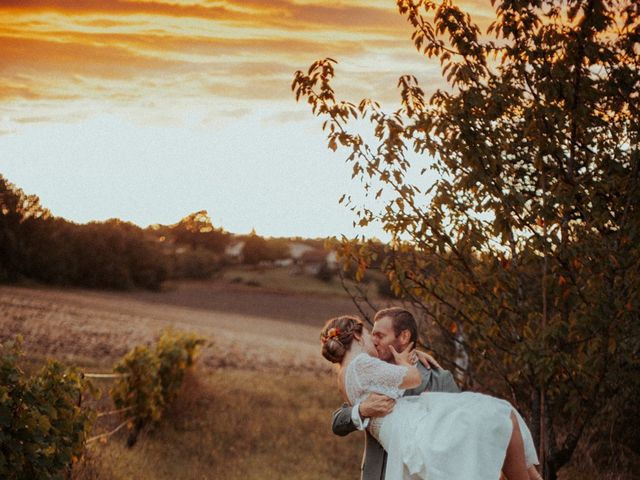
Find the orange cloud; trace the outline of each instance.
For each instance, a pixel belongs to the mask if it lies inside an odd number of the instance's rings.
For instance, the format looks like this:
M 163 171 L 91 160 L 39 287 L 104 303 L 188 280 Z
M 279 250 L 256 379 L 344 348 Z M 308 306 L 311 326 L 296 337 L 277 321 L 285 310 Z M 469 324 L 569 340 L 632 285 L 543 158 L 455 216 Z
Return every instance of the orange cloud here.
M 354 28 L 354 19 L 357 19 L 357 30 L 382 30 L 390 32 L 403 22 L 398 15 L 392 15 L 393 8 L 378 8 L 361 5 L 328 4 L 324 2 L 299 4 L 291 1 L 228 1 L 221 5 L 205 5 L 194 3 L 185 4 L 151 1 L 107 0 L 70 0 L 66 1 L 34 0 L 5 0 L 0 7 L 0 12 L 13 13 L 58 13 L 66 15 L 94 15 L 99 14 L 116 16 L 139 15 L 202 19 L 207 20 L 230 22 L 265 28 L 277 26 L 295 30 L 311 27 L 324 28 Z
M 331 56 L 341 61 L 339 74 L 350 78 L 342 82 L 344 95 L 353 101 L 362 98 L 397 99 L 395 84 L 400 74 L 416 73 L 423 83 L 437 81 L 437 71 L 422 68 L 428 63 L 415 52 L 409 38 L 411 31 L 404 18 L 398 14 L 392 1 L 351 0 L 334 3 L 322 0 L 299 3 L 293 0 L 229 0 L 212 3 L 207 1 L 85 0 L 4 0 L 0 5 L 0 80 L 4 87 L 0 94 L 0 102 L 17 113 L 29 105 L 38 110 L 23 118 L 42 118 L 47 115 L 62 115 L 61 103 L 72 109 L 71 102 L 92 101 L 130 105 L 161 104 L 164 99 L 202 103 L 204 98 L 226 99 L 233 104 L 261 101 L 281 102 L 285 109 L 293 99 L 289 87 L 295 70 L 304 69 L 315 59 Z M 247 109 L 247 105 L 224 107 L 229 111 Z
M 234 13 L 225 8 L 217 6 L 185 5 L 158 2 L 115 0 L 102 0 L 98 2 L 91 0 L 60 0 L 56 1 L 40 0 L 6 0 L 2 2 L 1 11 L 8 12 L 28 13 L 35 12 L 39 13 L 48 12 L 53 12 L 71 15 L 103 14 L 114 15 L 123 15 L 144 14 L 177 17 L 188 17 L 212 19 L 233 19 Z

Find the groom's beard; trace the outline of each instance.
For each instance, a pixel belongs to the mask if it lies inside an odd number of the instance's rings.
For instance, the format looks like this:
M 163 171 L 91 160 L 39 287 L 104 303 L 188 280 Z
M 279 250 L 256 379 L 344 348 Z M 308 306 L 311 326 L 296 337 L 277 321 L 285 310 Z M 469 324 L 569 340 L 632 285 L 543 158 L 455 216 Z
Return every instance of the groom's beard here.
M 395 364 L 395 360 L 391 351 L 390 346 L 382 347 L 375 347 L 378 353 L 378 357 L 382 360 L 388 363 Z M 397 352 L 401 352 L 405 350 L 409 345 L 400 345 L 395 343 L 389 345 L 393 346 Z
M 377 348 L 379 358 L 385 362 L 395 364 L 393 356 L 389 347 L 387 347 L 383 349 L 382 350 Z

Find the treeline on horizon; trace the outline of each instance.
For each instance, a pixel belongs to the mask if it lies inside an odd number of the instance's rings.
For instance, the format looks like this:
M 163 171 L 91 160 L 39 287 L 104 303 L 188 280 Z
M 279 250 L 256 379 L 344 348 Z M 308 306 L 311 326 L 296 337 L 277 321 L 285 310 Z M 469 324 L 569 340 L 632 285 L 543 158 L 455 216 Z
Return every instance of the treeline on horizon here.
M 241 260 L 247 265 L 288 257 L 288 239 L 266 239 L 255 234 L 239 237 L 213 226 L 206 210 L 192 213 L 173 225 L 153 225 L 144 229 L 132 223 L 116 219 L 78 224 L 53 215 L 42 205 L 36 195 L 27 194 L 0 174 L 0 283 L 12 283 L 29 280 L 55 285 L 115 289 L 127 289 L 138 288 L 158 290 L 166 280 L 184 278 L 209 278 L 228 261 L 224 251 L 234 241 L 244 241 Z M 317 247 L 322 245 L 322 240 L 300 239 Z

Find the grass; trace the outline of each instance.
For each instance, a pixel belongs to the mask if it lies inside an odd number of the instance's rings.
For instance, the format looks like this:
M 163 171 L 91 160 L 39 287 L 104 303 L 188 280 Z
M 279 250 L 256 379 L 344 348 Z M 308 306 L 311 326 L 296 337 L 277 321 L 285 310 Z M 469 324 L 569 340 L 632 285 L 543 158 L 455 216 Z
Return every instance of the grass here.
M 126 432 L 116 434 L 105 444 L 95 443 L 88 446 L 86 457 L 74 467 L 72 479 L 77 480 L 164 480 L 175 479 L 194 480 L 213 479 L 236 480 L 281 479 L 318 480 L 323 479 L 342 480 L 358 478 L 363 444 L 362 434 L 354 433 L 345 438 L 331 434 L 330 414 L 341 402 L 332 375 L 317 373 L 225 369 L 211 370 L 202 368 L 188 375 L 178 398 L 159 422 L 146 428 L 133 448 L 126 448 Z M 593 470 L 584 461 L 584 451 L 578 451 L 570 464 L 561 470 L 558 480 L 579 480 L 592 477 Z M 598 477 L 604 480 L 626 480 L 635 477 L 613 472 L 599 472 Z M 94 433 L 106 432 L 121 421 L 114 418 L 112 425 L 100 423 Z M 24 366 L 27 371 L 41 366 L 40 360 L 31 358 Z M 101 411 L 111 408 L 106 397 L 97 408 Z M 106 395 L 108 385 L 97 382 Z
M 282 292 L 301 293 L 325 295 L 331 295 L 349 298 L 349 294 L 344 289 L 338 274 L 334 274 L 330 281 L 324 281 L 309 273 L 291 274 L 291 267 L 273 267 L 233 266 L 224 268 L 221 277 L 224 281 L 232 283 L 240 283 L 251 286 L 261 287 Z M 364 289 L 371 298 L 376 298 L 380 296 L 376 283 L 384 282 L 384 274 L 374 271 L 368 271 L 365 283 L 358 286 Z M 347 285 L 352 289 L 354 282 L 350 280 L 346 280 Z
M 145 430 L 133 449 L 125 447 L 126 431 L 113 436 L 107 444 L 90 444 L 86 459 L 75 466 L 73 478 L 77 480 L 112 479 L 187 479 L 331 479 L 358 479 L 363 440 L 361 433 L 355 433 L 345 438 L 333 436 L 330 429 L 330 414 L 341 402 L 331 375 L 306 372 L 259 371 L 260 364 L 252 365 L 253 370 L 225 369 L 207 369 L 204 364 L 197 364 L 197 375 L 187 381 L 175 404 L 157 425 Z M 48 328 L 60 328 L 61 323 L 38 317 L 43 308 L 51 309 L 51 320 L 61 317 L 74 318 L 79 312 L 78 322 L 84 322 L 84 315 L 102 318 L 109 303 L 98 303 L 94 314 L 85 308 L 79 309 L 62 294 L 52 304 L 34 295 L 32 300 L 21 290 L 19 297 L 35 308 L 10 311 L 4 320 L 11 329 L 18 320 L 25 322 L 25 346 L 30 345 L 33 350 L 26 350 L 21 366 L 30 373 L 38 370 L 48 355 L 49 345 L 43 332 Z M 86 346 L 80 349 L 54 349 L 55 354 L 67 364 L 79 365 L 83 371 L 108 372 L 117 359 L 102 353 L 91 328 L 96 319 L 86 318 L 86 329 L 74 332 L 75 342 Z M 604 480 L 626 480 L 637 478 L 638 462 L 622 465 L 618 470 L 629 475 L 598 471 L 591 460 L 600 458 L 590 441 L 585 438 L 567 466 L 561 470 L 559 480 L 581 480 L 586 477 Z M 101 433 L 118 425 L 118 419 L 102 418 L 94 433 Z M 310 277 L 290 277 L 284 268 L 280 272 L 289 284 L 306 282 Z M 108 296 L 116 313 L 120 315 L 120 297 Z M 106 393 L 111 383 L 107 380 L 95 380 L 94 384 Z M 102 342 L 118 342 L 122 339 L 116 335 L 97 338 Z M 99 407 L 100 412 L 111 408 L 106 397 Z M 124 317 L 123 323 L 136 321 L 137 310 L 129 317 Z M 187 325 L 188 317 L 174 317 Z M 38 341 L 28 342 L 31 331 Z M 274 295 L 276 303 L 282 302 L 281 295 Z M 157 310 L 150 309 L 150 316 Z
M 234 282 L 263 287 L 279 291 L 299 293 L 311 293 L 327 295 L 335 295 L 346 297 L 347 295 L 343 289 L 338 278 L 334 277 L 331 281 L 327 282 L 321 280 L 312 275 L 305 273 L 297 275 L 291 275 L 291 267 L 254 267 L 239 266 L 235 267 L 226 267 L 223 273 L 223 279 L 229 282 Z
M 131 479 L 148 480 L 177 479 L 291 479 L 310 480 L 331 478 L 335 480 L 358 478 L 363 442 L 362 434 L 355 433 L 345 438 L 332 435 L 329 414 L 341 403 L 333 378 L 325 374 L 244 371 L 225 369 L 189 378 L 176 403 L 156 426 L 146 429 L 132 449 L 125 447 L 125 434 L 112 437 L 107 444 L 94 444 L 89 449 L 87 459 L 76 467 L 74 476 L 77 480 L 100 479 Z
M 355 433 L 343 438 L 334 436 L 330 429 L 330 412 L 339 405 L 340 399 L 336 393 L 333 379 L 324 375 L 272 373 L 228 369 L 215 372 L 202 377 L 189 376 L 179 399 L 160 423 L 144 431 L 134 448 L 126 448 L 124 435 L 116 435 L 105 445 L 89 446 L 87 459 L 75 468 L 74 480 L 126 480 L 213 479 L 236 480 L 288 479 L 307 480 L 343 480 L 359 478 L 359 468 L 363 444 L 362 434 Z M 587 472 L 575 465 L 562 469 L 560 480 L 577 480 L 589 477 Z M 625 477 L 611 476 L 607 480 L 621 479 Z

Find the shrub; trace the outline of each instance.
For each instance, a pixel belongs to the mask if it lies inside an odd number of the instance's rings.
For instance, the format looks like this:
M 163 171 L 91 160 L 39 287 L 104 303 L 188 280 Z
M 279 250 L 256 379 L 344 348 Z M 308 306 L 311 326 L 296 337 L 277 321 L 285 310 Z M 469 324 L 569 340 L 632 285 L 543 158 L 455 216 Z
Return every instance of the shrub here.
M 127 443 L 131 447 L 135 444 L 139 431 L 150 421 L 155 421 L 160 418 L 165 407 L 174 400 L 183 381 L 186 369 L 192 365 L 198 348 L 204 343 L 204 339 L 191 334 L 167 331 L 161 336 L 154 350 L 141 346 L 136 347 L 117 364 L 114 371 L 122 375 L 115 381 L 111 391 L 111 397 L 117 409 L 127 409 L 127 415 L 133 418 L 130 428 L 130 433 Z
M 335 273 L 335 270 L 330 267 L 329 266 L 326 261 L 321 264 L 319 269 L 315 276 L 320 280 L 328 283 L 332 280 Z
M 79 403 L 80 396 L 89 385 L 76 370 L 51 360 L 37 375 L 27 378 L 17 364 L 21 354 L 19 341 L 0 345 L 0 478 L 8 480 L 34 478 L 63 478 L 63 470 L 82 456 L 86 439 L 94 417 L 93 412 L 81 410 Z
M 207 279 L 220 270 L 222 263 L 218 255 L 200 247 L 193 250 L 188 250 L 178 253 L 173 256 L 171 278 L 203 279 Z
M 158 373 L 159 367 L 159 360 L 153 351 L 143 346 L 137 346 L 131 351 L 115 366 L 114 371 L 122 376 L 115 381 L 111 390 L 111 397 L 117 409 L 130 408 L 137 419 L 144 423 L 149 420 L 156 420 L 160 418 L 161 408 L 161 391 Z
M 161 386 L 161 395 L 163 404 L 171 403 L 175 398 L 180 387 L 183 381 L 186 369 L 192 365 L 197 351 L 200 346 L 204 344 L 204 339 L 191 334 L 167 331 L 161 337 L 158 342 L 156 349 L 156 353 L 159 360 L 159 368 L 158 373 Z

